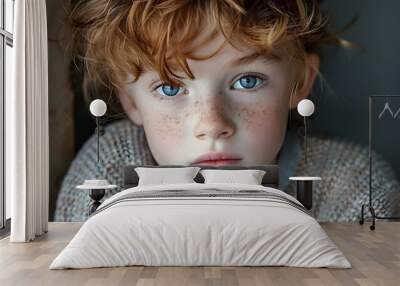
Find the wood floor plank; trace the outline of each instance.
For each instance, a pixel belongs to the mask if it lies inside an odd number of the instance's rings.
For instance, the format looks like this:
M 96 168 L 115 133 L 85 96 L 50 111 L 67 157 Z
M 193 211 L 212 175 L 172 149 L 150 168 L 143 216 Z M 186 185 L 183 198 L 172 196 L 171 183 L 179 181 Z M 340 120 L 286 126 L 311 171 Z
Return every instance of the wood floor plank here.
M 195 286 L 214 286 L 218 285 L 237 286 L 296 285 L 314 286 L 321 285 L 339 285 L 384 286 L 399 285 L 400 261 L 400 222 L 388 222 L 378 221 L 376 231 L 370 231 L 368 225 L 349 224 L 321 223 L 322 227 L 350 261 L 353 269 L 317 269 L 286 267 L 146 267 L 140 266 L 75 270 L 48 270 L 49 265 L 52 261 L 67 244 L 79 229 L 82 223 L 49 223 L 49 233 L 31 243 L 9 243 L 8 238 L 0 240 L 0 286 L 37 285 L 42 286 L 49 285 L 54 286 L 97 285 L 170 286 L 190 285 Z

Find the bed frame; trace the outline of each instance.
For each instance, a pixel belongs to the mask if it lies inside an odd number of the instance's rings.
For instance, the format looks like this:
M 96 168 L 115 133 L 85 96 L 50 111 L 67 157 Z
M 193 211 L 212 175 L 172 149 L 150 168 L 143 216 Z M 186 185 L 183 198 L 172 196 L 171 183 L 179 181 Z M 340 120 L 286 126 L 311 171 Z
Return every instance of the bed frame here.
M 204 169 L 219 169 L 224 170 L 251 169 L 255 169 L 267 171 L 263 178 L 262 183 L 263 186 L 278 188 L 279 178 L 279 169 L 278 165 L 265 165 L 243 166 L 222 166 L 200 165 L 196 165 Z M 134 187 L 138 185 L 139 178 L 138 175 L 134 169 L 137 167 L 186 167 L 182 165 L 164 165 L 160 166 L 138 165 L 129 165 L 123 168 L 123 174 L 124 182 L 123 189 Z M 199 171 L 194 180 L 199 183 L 203 183 L 204 179 Z

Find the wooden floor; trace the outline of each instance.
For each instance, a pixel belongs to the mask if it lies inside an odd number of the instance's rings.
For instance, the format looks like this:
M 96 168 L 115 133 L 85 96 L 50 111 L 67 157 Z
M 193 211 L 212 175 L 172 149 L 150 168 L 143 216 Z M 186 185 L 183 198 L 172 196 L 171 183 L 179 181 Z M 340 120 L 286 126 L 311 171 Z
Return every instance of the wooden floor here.
M 229 286 L 240 285 L 250 286 L 273 285 L 382 285 L 386 286 L 395 285 L 400 285 L 400 222 L 384 222 L 378 221 L 376 231 L 369 231 L 369 224 L 361 226 L 357 224 L 322 224 L 324 229 L 335 242 L 352 264 L 353 268 L 348 270 L 338 269 L 315 269 L 280 267 L 132 267 L 89 269 L 83 270 L 48 270 L 49 264 L 74 235 L 81 225 L 80 223 L 50 223 L 48 234 L 32 243 L 9 243 L 8 237 L 0 241 L 0 286 L 35 285 L 69 286 L 82 285 L 134 285 L 139 286 L 165 285 L 169 286 L 190 285 L 225 285 Z

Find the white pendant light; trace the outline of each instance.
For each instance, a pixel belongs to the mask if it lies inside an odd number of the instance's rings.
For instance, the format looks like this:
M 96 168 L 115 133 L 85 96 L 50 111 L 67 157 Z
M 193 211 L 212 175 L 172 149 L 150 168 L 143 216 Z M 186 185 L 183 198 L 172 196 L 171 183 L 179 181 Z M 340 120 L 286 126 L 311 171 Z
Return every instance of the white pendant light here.
M 90 105 L 90 111 L 92 115 L 96 117 L 100 117 L 104 115 L 105 114 L 107 110 L 107 106 L 105 102 L 103 100 L 99 99 L 96 99 L 92 101 Z
M 314 113 L 314 109 L 315 109 L 314 105 L 312 101 L 308 99 L 304 99 L 300 101 L 297 107 L 298 113 L 304 117 L 308 117 L 312 115 Z

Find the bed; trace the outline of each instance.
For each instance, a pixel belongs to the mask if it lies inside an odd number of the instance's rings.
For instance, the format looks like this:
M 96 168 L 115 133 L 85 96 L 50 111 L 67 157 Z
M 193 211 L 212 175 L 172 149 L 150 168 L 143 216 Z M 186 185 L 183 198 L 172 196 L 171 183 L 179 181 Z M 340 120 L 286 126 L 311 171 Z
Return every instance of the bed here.
M 278 181 L 278 167 L 274 165 L 230 167 L 201 166 L 202 169 L 257 169 L 266 171 L 259 185 L 224 183 L 205 183 L 199 172 L 192 183 L 146 185 L 138 185 L 139 177 L 135 170 L 137 166 L 127 166 L 124 170 L 124 190 L 104 201 L 95 213 L 91 215 L 71 241 L 50 265 L 50 269 L 111 267 L 137 265 L 152 266 L 276 266 L 309 267 L 350 268 L 350 263 L 304 206 L 293 197 L 277 189 Z

